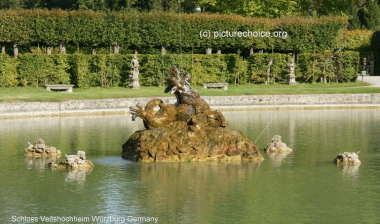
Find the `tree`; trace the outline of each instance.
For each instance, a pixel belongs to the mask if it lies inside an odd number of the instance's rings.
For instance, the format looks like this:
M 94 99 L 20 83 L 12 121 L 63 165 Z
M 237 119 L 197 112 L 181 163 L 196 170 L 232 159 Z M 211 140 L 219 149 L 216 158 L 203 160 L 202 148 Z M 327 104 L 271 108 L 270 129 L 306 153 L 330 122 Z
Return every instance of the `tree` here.
M 230 14 L 237 14 L 245 16 L 263 17 L 270 18 L 274 18 L 283 16 L 288 15 L 294 15 L 299 13 L 297 8 L 298 2 L 295 0 L 233 0 L 200 0 L 196 3 L 201 7 L 210 12 L 216 12 Z
M 167 11 L 178 12 L 178 7 L 183 3 L 187 1 L 183 0 L 137 0 L 136 4 L 135 5 L 139 10 L 148 11 Z
M 0 9 L 19 9 L 24 7 L 25 5 L 25 0 L 0 0 Z
M 364 24 L 368 30 L 369 29 L 372 30 L 380 27 L 380 7 L 376 0 L 369 0 L 367 3 L 365 8 L 364 9 Z

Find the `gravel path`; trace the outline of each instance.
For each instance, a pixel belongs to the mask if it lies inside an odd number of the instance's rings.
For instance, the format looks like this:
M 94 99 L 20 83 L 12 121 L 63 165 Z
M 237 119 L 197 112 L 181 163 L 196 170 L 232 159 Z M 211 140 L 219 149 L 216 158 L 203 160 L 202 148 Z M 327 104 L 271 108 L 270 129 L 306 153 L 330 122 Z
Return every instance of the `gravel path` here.
M 364 82 L 367 82 L 372 84 L 372 87 L 380 87 L 380 76 L 364 76 Z M 362 81 L 362 76 L 358 76 L 358 80 L 361 81 Z

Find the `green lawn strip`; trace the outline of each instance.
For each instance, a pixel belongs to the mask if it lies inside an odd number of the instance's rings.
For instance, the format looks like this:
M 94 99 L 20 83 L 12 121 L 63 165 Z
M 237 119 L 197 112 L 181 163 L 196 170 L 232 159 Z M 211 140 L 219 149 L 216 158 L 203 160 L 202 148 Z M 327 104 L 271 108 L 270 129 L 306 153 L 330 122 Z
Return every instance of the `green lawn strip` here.
M 170 94 L 164 92 L 165 87 L 142 87 L 136 90 L 122 87 L 102 88 L 97 87 L 84 89 L 74 88 L 74 92 L 72 93 L 49 91 L 43 88 L 23 87 L 17 87 L 13 88 L 0 88 L 0 102 L 24 102 L 47 101 L 55 101 L 53 102 L 72 100 L 95 99 L 120 98 L 153 97 L 159 97 L 170 96 Z M 274 84 L 272 85 L 257 84 L 235 85 L 229 85 L 228 90 L 216 89 L 205 89 L 199 85 L 194 88 L 197 89 L 201 96 L 223 96 L 246 95 L 278 95 L 301 94 L 346 94 L 369 93 L 380 93 L 380 88 L 376 87 L 367 87 L 371 84 L 365 83 L 357 82 L 355 83 L 331 83 L 327 84 L 319 83 L 310 84 L 308 83 L 289 86 L 289 85 Z

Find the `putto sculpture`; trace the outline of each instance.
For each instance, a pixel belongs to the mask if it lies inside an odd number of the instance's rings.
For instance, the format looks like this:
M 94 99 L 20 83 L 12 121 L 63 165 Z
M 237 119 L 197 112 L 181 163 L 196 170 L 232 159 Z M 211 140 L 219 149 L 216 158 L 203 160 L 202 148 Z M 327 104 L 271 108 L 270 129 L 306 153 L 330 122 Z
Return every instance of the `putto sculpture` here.
M 142 118 L 146 130 L 135 132 L 123 146 L 122 157 L 129 160 L 145 162 L 160 161 L 198 161 L 221 160 L 262 160 L 263 158 L 256 146 L 240 131 L 228 129 L 228 122 L 220 111 L 212 110 L 208 104 L 202 99 L 197 91 L 190 86 L 190 75 L 186 73 L 182 75 L 177 67 L 172 67 L 169 72 L 170 76 L 167 80 L 168 87 L 164 91 L 175 95 L 177 100 L 176 104 L 166 105 L 159 99 L 154 99 L 148 102 L 144 109 L 141 105 L 130 107 L 133 121 L 137 118 Z M 154 109 L 158 107 L 158 111 Z

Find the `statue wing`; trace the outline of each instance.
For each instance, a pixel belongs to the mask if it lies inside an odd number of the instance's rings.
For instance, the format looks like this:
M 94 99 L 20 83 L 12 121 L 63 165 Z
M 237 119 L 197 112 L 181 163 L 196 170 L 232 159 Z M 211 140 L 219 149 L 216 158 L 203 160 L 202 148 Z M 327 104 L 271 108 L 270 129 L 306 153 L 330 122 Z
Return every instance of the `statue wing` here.
M 130 107 L 130 111 L 132 115 L 132 121 L 133 121 L 137 118 L 135 117 L 139 117 L 139 116 L 143 110 L 143 109 L 141 105 L 135 105 L 137 106 L 132 106 Z
M 170 85 L 167 87 L 166 88 L 164 91 L 164 93 L 166 93 L 171 92 L 171 91 L 174 86 Z

